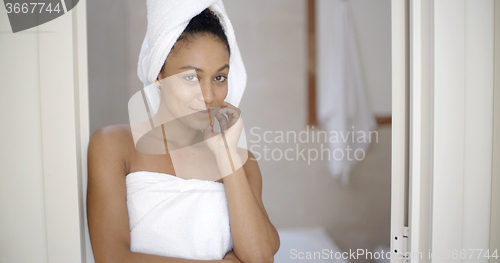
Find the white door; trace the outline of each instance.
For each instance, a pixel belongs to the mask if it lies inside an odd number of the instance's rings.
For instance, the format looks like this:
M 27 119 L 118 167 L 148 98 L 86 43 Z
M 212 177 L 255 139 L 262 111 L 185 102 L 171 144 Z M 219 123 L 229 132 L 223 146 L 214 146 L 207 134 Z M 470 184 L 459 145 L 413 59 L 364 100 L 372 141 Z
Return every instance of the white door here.
M 495 2 L 491 0 L 411 0 L 405 1 L 393 0 L 393 43 L 393 149 L 391 250 L 402 256 L 406 254 L 412 262 L 487 262 L 497 260 L 498 250 L 490 250 L 492 183 L 493 145 L 494 35 L 494 18 Z M 395 255 L 390 262 L 406 262 Z M 406 163 L 405 147 L 408 147 L 408 158 Z M 408 191 L 404 190 L 408 180 Z
M 86 170 L 86 150 L 89 138 L 87 85 L 86 22 L 86 1 L 80 0 L 76 6 L 65 14 L 51 21 L 25 31 L 12 33 L 6 10 L 2 7 L 0 11 L 0 114 L 1 125 L 0 148 L 0 208 L 0 263 L 26 262 L 84 262 L 86 257 L 84 196 L 85 182 L 82 181 Z

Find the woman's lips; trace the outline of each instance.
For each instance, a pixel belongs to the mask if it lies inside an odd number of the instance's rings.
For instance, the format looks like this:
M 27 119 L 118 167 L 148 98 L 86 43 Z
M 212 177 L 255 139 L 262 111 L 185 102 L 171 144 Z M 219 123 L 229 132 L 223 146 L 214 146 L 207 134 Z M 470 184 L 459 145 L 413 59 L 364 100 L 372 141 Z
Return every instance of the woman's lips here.
M 195 109 L 190 107 L 194 112 L 195 110 L 195 113 L 198 117 L 203 118 L 209 118 L 209 110 L 205 109 Z

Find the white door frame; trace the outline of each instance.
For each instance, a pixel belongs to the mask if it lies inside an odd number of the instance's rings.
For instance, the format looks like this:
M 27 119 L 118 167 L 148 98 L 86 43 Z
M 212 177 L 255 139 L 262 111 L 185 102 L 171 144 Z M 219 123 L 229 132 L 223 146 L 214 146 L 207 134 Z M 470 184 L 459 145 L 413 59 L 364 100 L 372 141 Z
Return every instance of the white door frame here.
M 500 160 L 500 0 L 495 0 L 495 79 L 494 102 L 494 127 L 493 150 L 493 160 Z M 492 191 L 491 216 L 490 223 L 491 221 L 490 238 L 490 251 L 492 251 L 496 248 L 500 248 L 500 162 L 496 161 L 493 161 L 492 172 Z
M 405 227 L 407 224 L 407 190 L 406 188 L 408 176 L 408 144 L 409 140 L 408 133 L 408 100 L 409 96 L 408 91 L 408 57 L 409 59 L 408 50 L 408 0 L 391 0 L 391 7 L 392 54 L 392 131 L 391 160 L 392 164 L 391 171 L 391 263 L 401 263 L 404 251 L 405 237 Z
M 425 259 L 426 249 L 438 254 L 447 249 L 489 248 L 490 215 L 491 181 L 493 113 L 493 0 L 392 0 L 392 58 L 393 74 L 392 181 L 391 238 L 408 236 L 408 252 L 424 252 L 424 260 L 412 260 L 412 262 L 432 262 Z M 86 0 L 80 0 L 77 6 L 67 14 L 53 21 L 39 26 L 39 31 L 52 31 L 57 33 L 39 33 L 41 106 L 45 203 L 48 255 L 49 262 L 93 262 L 88 236 L 85 205 L 86 173 L 86 154 L 89 136 L 86 29 Z M 406 220 L 405 209 L 407 192 L 409 215 Z M 446 262 L 462 262 L 462 259 L 450 259 Z M 404 261 L 393 257 L 391 263 Z M 409 231 L 403 232 L 407 220 Z M 391 242 L 392 252 L 396 243 Z M 410 38 L 412 49 L 408 50 Z M 405 190 L 407 182 L 410 190 Z M 476 260 L 470 262 L 488 262 Z
M 44 188 L 47 243 L 48 260 L 51 263 L 86 262 L 87 246 L 85 242 L 86 222 L 85 204 L 86 174 L 87 167 L 86 156 L 89 137 L 88 97 L 86 10 L 86 0 L 80 0 L 78 4 L 70 11 L 57 19 L 38 26 L 39 48 L 41 120 L 42 130 L 43 160 Z

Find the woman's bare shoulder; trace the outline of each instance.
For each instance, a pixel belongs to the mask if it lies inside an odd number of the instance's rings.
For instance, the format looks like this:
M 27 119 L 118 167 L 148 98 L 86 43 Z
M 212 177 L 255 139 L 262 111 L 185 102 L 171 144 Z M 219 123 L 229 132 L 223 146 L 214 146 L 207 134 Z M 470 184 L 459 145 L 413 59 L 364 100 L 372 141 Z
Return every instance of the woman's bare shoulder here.
M 108 154 L 112 153 L 118 155 L 122 157 L 130 152 L 130 147 L 133 147 L 133 140 L 131 132 L 130 125 L 123 124 L 121 125 L 110 125 L 99 129 L 94 132 L 90 138 L 89 143 L 89 154 L 100 154 L 98 153 Z
M 130 125 L 126 124 L 120 124 L 118 125 L 111 125 L 103 127 L 97 130 L 92 134 L 91 139 L 95 137 L 97 137 L 100 139 L 105 138 L 103 139 L 119 138 L 124 137 L 131 136 L 131 132 Z

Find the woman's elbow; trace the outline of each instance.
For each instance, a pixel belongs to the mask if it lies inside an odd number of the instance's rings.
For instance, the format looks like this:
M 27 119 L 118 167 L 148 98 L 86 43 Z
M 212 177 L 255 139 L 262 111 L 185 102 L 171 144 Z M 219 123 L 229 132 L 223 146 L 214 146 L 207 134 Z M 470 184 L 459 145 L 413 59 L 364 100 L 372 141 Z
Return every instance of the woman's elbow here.
M 274 243 L 273 241 L 273 246 L 269 246 L 268 251 L 266 251 L 258 254 L 261 255 L 261 256 L 257 262 L 264 263 L 273 263 L 274 261 L 274 255 L 278 252 L 280 245 L 280 241 L 279 236 L 277 233 L 276 236 Z
M 274 261 L 274 254 L 276 254 L 271 252 L 271 251 L 265 251 L 267 252 L 256 253 L 257 257 L 255 258 L 250 262 L 248 263 L 273 263 Z M 247 263 L 246 261 L 243 263 Z
M 273 263 L 274 261 L 274 255 L 263 255 L 254 261 L 251 262 L 253 263 Z
M 273 241 L 271 241 L 272 246 L 271 244 L 268 248 L 269 252 L 268 250 L 264 255 L 269 255 L 265 257 L 264 258 L 265 261 L 262 262 L 273 262 L 274 260 L 274 256 L 278 251 L 280 247 L 280 240 L 278 232 L 275 229 L 275 234 L 273 237 Z
M 131 257 L 127 254 L 131 252 L 130 251 L 122 250 L 123 251 L 118 251 L 112 252 L 108 251 L 104 253 L 94 254 L 95 263 L 125 263 L 130 262 L 127 260 Z
M 261 262 L 264 263 L 273 263 L 274 261 L 274 255 L 273 255 L 263 258 Z

